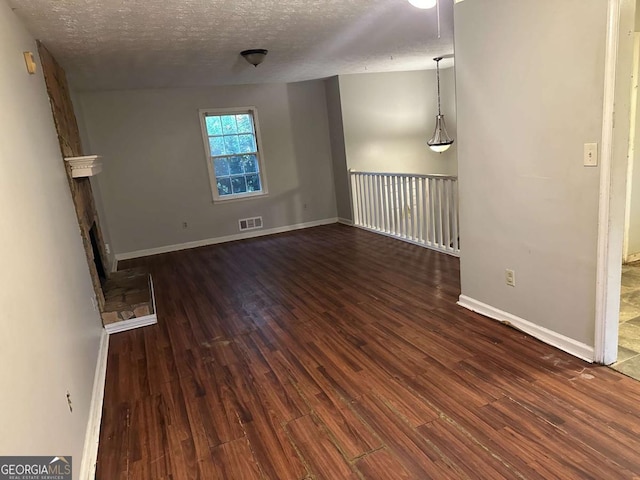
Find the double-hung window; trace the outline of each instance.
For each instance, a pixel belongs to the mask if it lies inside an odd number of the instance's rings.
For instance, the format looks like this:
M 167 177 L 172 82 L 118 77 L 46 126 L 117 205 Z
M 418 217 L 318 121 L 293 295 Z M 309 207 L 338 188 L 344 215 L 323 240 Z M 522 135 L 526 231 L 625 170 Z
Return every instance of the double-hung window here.
M 200 110 L 200 118 L 213 197 L 214 201 L 235 199 L 267 194 L 266 180 L 260 146 L 257 113 L 254 107 Z

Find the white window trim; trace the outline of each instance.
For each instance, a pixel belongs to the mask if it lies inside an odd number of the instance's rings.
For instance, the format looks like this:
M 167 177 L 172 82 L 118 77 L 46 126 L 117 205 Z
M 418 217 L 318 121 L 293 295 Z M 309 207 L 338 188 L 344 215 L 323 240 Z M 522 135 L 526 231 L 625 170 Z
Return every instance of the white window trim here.
M 257 108 L 254 106 L 246 107 L 222 108 L 215 108 L 199 109 L 199 115 L 207 168 L 209 175 L 213 203 L 224 202 L 228 202 L 253 199 L 268 195 L 267 179 L 264 156 L 263 145 L 261 139 Z M 205 116 L 210 115 L 241 114 L 244 113 L 252 113 L 254 127 L 260 178 L 262 189 L 260 192 L 243 193 L 220 196 L 218 192 L 214 167 L 209 144 L 209 136 L 206 129 Z

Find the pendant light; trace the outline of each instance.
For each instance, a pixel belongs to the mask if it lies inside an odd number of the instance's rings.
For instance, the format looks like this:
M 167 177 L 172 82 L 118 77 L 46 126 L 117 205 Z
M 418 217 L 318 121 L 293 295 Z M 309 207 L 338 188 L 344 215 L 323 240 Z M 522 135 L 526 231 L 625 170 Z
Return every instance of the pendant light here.
M 439 62 L 443 57 L 437 57 L 433 59 L 436 61 L 437 89 L 438 113 L 436 117 L 436 125 L 432 138 L 427 142 L 431 150 L 435 152 L 441 153 L 445 151 L 453 144 L 454 140 L 450 138 L 446 130 L 446 126 L 444 116 L 441 112 L 440 99 L 440 89 L 439 66 Z
M 419 9 L 425 10 L 437 7 L 437 19 L 438 35 L 438 39 L 442 38 L 441 37 L 440 20 L 440 6 L 438 0 L 407 0 L 411 5 Z
M 436 5 L 437 0 L 408 0 L 410 4 L 417 8 L 422 9 L 429 9 L 435 7 Z

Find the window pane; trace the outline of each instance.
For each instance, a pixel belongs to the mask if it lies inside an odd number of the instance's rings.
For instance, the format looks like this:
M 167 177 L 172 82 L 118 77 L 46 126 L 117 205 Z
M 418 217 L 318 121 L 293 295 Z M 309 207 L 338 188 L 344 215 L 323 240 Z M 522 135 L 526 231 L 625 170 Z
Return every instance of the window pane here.
M 231 183 L 231 180 L 228 178 L 217 179 L 217 185 L 219 196 L 228 195 L 232 193 Z
M 256 151 L 254 138 L 253 135 L 249 135 L 245 134 L 245 135 L 238 135 L 239 149 L 239 153 L 248 153 Z
M 232 177 L 231 180 L 233 189 L 233 193 L 243 193 L 247 192 L 247 184 L 244 176 L 240 176 L 242 177 Z
M 259 175 L 255 174 L 251 175 L 248 175 L 244 178 L 246 178 L 247 187 L 247 191 L 251 192 L 256 191 L 261 191 L 261 188 Z
M 227 176 L 230 174 L 228 159 L 224 158 L 216 158 L 214 162 L 215 173 L 216 177 Z
M 225 155 L 226 154 L 224 142 L 224 137 L 209 137 L 209 141 L 211 154 L 213 156 Z
M 209 136 L 218 135 L 222 135 L 222 127 L 220 117 L 216 116 L 207 116 L 205 118 L 207 133 Z
M 253 133 L 252 123 L 250 115 L 246 114 L 236 115 L 237 129 L 238 133 Z
M 237 133 L 237 129 L 236 124 L 235 115 L 226 115 L 222 116 L 221 115 L 223 132 L 225 135 L 229 134 L 233 134 Z
M 238 137 L 236 135 L 232 135 L 230 136 L 226 136 L 222 138 L 224 138 L 225 148 L 227 154 L 241 153 L 240 150 L 238 141 Z
M 243 174 L 244 173 L 243 166 L 242 157 L 238 157 L 237 156 L 229 158 L 230 174 L 233 175 Z
M 243 155 L 242 158 L 244 170 L 245 173 L 257 173 L 258 171 L 258 166 L 257 157 L 254 155 Z

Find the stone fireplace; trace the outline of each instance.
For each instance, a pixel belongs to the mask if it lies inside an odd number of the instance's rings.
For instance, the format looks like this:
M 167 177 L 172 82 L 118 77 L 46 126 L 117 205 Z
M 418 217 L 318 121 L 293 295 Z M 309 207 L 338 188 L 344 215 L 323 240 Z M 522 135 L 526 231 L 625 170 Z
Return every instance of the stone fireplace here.
M 109 267 L 108 258 L 92 191 L 90 177 L 101 172 L 102 167 L 98 155 L 84 156 L 77 123 L 64 70 L 42 43 L 38 42 L 38 48 L 59 142 L 71 193 L 76 212 L 95 296 L 107 332 L 113 333 L 156 323 L 155 306 L 152 280 L 147 271 L 131 270 L 113 273 Z

